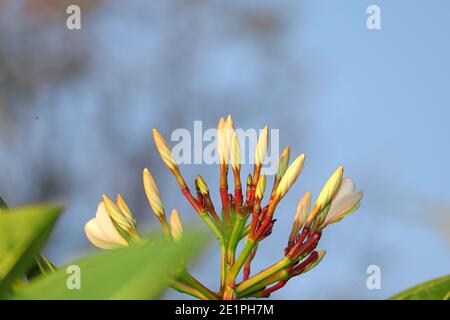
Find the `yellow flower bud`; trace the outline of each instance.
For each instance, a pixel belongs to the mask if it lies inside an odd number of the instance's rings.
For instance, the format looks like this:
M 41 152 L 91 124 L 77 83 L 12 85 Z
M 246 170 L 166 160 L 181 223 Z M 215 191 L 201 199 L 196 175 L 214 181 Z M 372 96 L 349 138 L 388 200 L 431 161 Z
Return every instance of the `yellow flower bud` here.
M 117 226 L 119 228 L 129 235 L 130 235 L 136 232 L 135 231 L 134 224 L 130 223 L 130 222 L 120 208 L 114 204 L 112 200 L 107 196 L 103 194 L 103 202 L 105 206 L 106 210 L 108 214 L 111 218 L 112 220 Z
M 218 124 L 217 135 L 217 149 L 219 157 L 220 164 L 227 164 L 228 162 L 227 142 L 226 131 L 226 123 L 225 118 L 221 117 Z
M 304 161 L 305 156 L 302 154 L 289 166 L 279 184 L 274 195 L 280 199 L 287 193 L 293 184 L 294 184 L 301 172 L 303 167 Z
M 233 131 L 231 142 L 230 154 L 231 162 L 232 167 L 234 171 L 236 171 L 240 170 L 241 164 L 241 159 L 240 146 L 239 142 L 238 135 Z
M 290 241 L 293 241 L 295 237 L 306 221 L 307 218 L 310 210 L 311 194 L 312 193 L 306 192 L 300 200 L 297 206 L 293 224 L 292 229 L 290 236 Z
M 169 145 L 165 139 L 158 130 L 154 128 L 153 130 L 153 134 L 154 142 L 161 157 L 161 158 L 166 165 L 172 172 L 177 170 L 178 168 L 177 164 L 176 164 L 171 152 L 170 146 Z
M 123 197 L 119 194 L 117 195 L 117 199 L 116 201 L 117 205 L 130 224 L 134 227 L 135 227 L 135 219 L 131 211 L 125 201 Z
M 343 171 L 344 170 L 342 166 L 341 166 L 334 172 L 325 185 L 321 191 L 317 200 L 316 201 L 315 205 L 319 210 L 323 208 L 328 205 L 337 190 L 338 189 L 342 179 Z
M 202 176 L 199 175 L 197 178 L 197 183 L 199 188 L 202 195 L 205 195 L 209 193 L 209 190 L 207 185 L 205 181 Z
M 145 192 L 147 196 L 149 202 L 154 212 L 159 219 L 164 219 L 165 213 L 163 203 L 161 199 L 159 190 L 153 177 L 148 169 L 144 169 L 143 176 L 143 180 Z
M 170 229 L 172 236 L 175 241 L 177 241 L 181 240 L 183 232 L 183 228 L 180 216 L 177 210 L 173 209 L 171 213 L 170 220 Z
M 257 199 L 261 199 L 263 198 L 266 187 L 266 176 L 264 175 L 262 175 L 259 179 L 256 189 L 255 195 Z
M 261 166 L 264 160 L 267 151 L 268 143 L 268 128 L 266 125 L 261 132 L 258 139 L 256 148 L 255 157 L 255 165 L 259 167 Z
M 278 181 L 282 178 L 286 171 L 288 167 L 290 156 L 290 148 L 288 147 L 286 147 L 283 151 L 279 158 L 277 172 L 275 178 Z

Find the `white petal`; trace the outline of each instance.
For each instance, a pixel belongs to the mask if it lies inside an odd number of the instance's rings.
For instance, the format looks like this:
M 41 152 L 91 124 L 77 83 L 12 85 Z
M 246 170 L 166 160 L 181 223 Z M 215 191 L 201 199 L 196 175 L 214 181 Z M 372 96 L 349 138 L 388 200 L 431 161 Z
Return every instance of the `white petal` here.
M 114 225 L 109 215 L 103 202 L 101 202 L 98 207 L 96 215 L 96 222 L 99 228 L 104 236 L 108 241 L 117 245 L 128 245 L 127 241 L 122 237 Z
M 347 177 L 342 179 L 340 186 L 335 198 L 337 199 L 344 196 L 355 192 L 355 186 L 354 181 Z
M 95 218 L 92 219 L 86 223 L 85 228 L 85 232 L 87 237 L 92 244 L 97 247 L 103 249 L 112 249 L 117 247 L 117 245 L 108 241 L 105 237 L 101 231 L 98 226 Z
M 361 199 L 363 195 L 362 192 L 356 192 L 358 193 L 353 193 L 344 195 L 340 198 L 335 200 L 331 205 L 330 210 L 328 214 L 328 219 L 326 220 L 331 220 L 345 213 L 353 208 L 358 204 Z

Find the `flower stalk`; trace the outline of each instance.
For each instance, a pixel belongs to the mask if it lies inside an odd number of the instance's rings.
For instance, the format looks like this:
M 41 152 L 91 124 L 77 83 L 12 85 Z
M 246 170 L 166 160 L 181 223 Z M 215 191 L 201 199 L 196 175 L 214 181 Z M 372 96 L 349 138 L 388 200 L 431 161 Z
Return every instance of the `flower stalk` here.
M 358 208 L 363 195 L 362 192 L 357 192 L 353 180 L 343 176 L 344 168 L 339 166 L 328 180 L 311 208 L 311 195 L 308 191 L 300 198 L 294 214 L 292 228 L 287 239 L 287 244 L 278 261 L 252 275 L 252 260 L 258 252 L 259 243 L 271 235 L 276 221 L 275 216 L 278 205 L 295 183 L 303 169 L 305 158 L 303 154 L 299 156 L 290 164 L 290 148 L 286 147 L 278 158 L 278 166 L 269 195 L 265 202 L 264 198 L 268 177 L 263 170 L 264 162 L 268 150 L 269 132 L 267 125 L 262 129 L 257 140 L 252 174 L 247 175 L 244 191 L 241 179 L 241 146 L 231 116 L 220 118 L 217 129 L 216 144 L 220 167 L 218 190 L 221 202 L 221 212 L 216 211 L 207 183 L 201 175 L 197 176 L 194 183 L 196 193 L 192 194 L 171 152 L 171 148 L 164 137 L 157 129 L 153 129 L 154 142 L 162 160 L 174 176 L 183 195 L 218 240 L 221 253 L 220 274 L 220 284 L 216 290 L 209 289 L 189 273 L 184 263 L 180 264 L 180 273 L 170 281 L 169 285 L 176 290 L 200 299 L 211 300 L 223 299 L 228 300 L 251 297 L 266 298 L 283 287 L 292 279 L 309 271 L 321 262 L 325 254 L 325 250 L 317 250 L 322 234 L 329 225 L 338 222 Z M 105 249 L 113 249 L 140 240 L 132 213 L 122 196 L 118 195 L 115 203 L 105 195 L 98 207 L 96 217 L 88 222 L 85 227 L 87 237 L 95 246 Z M 149 169 L 145 169 L 143 173 L 144 189 L 152 209 L 160 223 L 167 241 L 183 241 L 183 227 L 178 210 L 172 209 L 168 222 L 159 190 Z M 234 189 L 229 193 L 228 172 L 231 165 Z M 242 249 L 238 253 L 238 244 L 244 242 Z M 242 280 L 237 278 L 242 272 Z

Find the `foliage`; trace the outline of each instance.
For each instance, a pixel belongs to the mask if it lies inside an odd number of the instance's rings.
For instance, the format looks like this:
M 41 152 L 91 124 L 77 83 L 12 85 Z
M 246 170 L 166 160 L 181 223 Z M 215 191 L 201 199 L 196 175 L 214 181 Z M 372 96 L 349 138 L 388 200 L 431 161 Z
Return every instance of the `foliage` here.
M 0 211 L 0 294 L 1 298 L 26 299 L 154 299 L 159 297 L 171 279 L 181 270 L 183 261 L 199 252 L 200 245 L 204 245 L 206 239 L 203 233 L 185 233 L 182 242 L 170 242 L 155 236 L 145 239 L 128 247 L 99 253 L 69 264 L 68 266 L 78 266 L 80 271 L 80 289 L 72 289 L 68 283 L 72 274 L 67 267 L 58 269 L 46 258 L 38 253 L 48 238 L 53 227 L 62 210 L 57 206 L 37 205 L 4 210 Z M 40 273 L 36 278 L 29 280 L 26 275 L 32 267 L 36 257 L 40 269 L 46 271 Z
M 407 289 L 395 295 L 390 298 L 392 300 L 450 300 L 450 275 L 446 275 L 417 285 Z

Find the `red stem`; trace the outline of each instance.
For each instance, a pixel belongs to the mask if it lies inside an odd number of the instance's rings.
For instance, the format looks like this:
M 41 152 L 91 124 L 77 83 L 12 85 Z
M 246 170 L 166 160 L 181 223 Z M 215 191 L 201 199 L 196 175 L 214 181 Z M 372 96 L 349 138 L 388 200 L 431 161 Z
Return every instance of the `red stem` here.
M 260 227 L 258 229 L 254 237 L 253 236 L 253 240 L 257 241 L 257 240 L 261 238 L 261 237 L 264 233 L 268 226 L 271 224 L 272 220 L 270 216 L 266 216 L 264 220 Z
M 303 261 L 298 265 L 293 268 L 289 271 L 289 274 L 292 276 L 298 275 L 304 271 L 310 264 L 315 262 L 318 258 L 318 256 L 319 256 L 317 251 L 314 251 Z
M 243 200 L 242 188 L 239 187 L 235 189 L 235 209 L 237 213 L 239 213 L 241 212 L 241 208 Z
M 229 209 L 228 192 L 228 188 L 220 188 L 220 195 L 222 203 L 223 209 L 223 213 L 225 222 L 228 226 L 231 225 L 231 221 Z
M 281 280 L 271 287 L 265 289 L 261 292 L 261 296 L 267 298 L 269 297 L 271 293 L 280 289 L 285 286 L 285 285 L 287 282 L 287 280 Z
M 244 266 L 243 273 L 243 281 L 247 280 L 250 276 L 251 267 L 251 263 L 256 253 L 256 249 L 257 248 L 253 249 Z
M 209 193 L 207 194 L 206 194 L 204 198 L 205 200 L 205 204 L 206 208 L 211 215 L 216 224 L 221 225 L 221 221 L 217 213 L 210 197 Z
M 199 213 L 205 210 L 204 209 L 203 204 L 198 202 L 197 199 L 194 198 L 190 191 L 188 187 L 187 186 L 182 189 L 182 192 L 188 201 L 194 208 L 198 213 Z
M 320 236 L 318 233 L 314 233 L 303 243 L 299 242 L 295 244 L 286 256 L 292 260 L 293 261 L 295 260 L 303 254 L 309 249 L 311 248 L 311 246 L 317 245 L 318 239 L 319 241 Z

